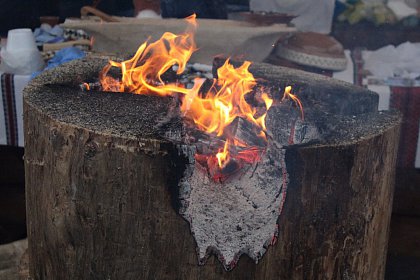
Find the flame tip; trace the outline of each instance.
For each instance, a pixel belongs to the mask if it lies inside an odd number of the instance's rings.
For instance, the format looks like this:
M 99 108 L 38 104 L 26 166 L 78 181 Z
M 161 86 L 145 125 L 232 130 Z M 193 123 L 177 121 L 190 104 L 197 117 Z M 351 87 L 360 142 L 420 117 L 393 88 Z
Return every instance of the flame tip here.
M 287 100 L 285 99 L 290 98 L 295 104 L 299 109 L 301 113 L 301 118 L 303 122 L 304 118 L 304 113 L 303 106 L 300 100 L 296 95 L 291 93 L 292 87 L 290 86 L 286 86 L 284 92 L 283 96 L 281 100 L 282 101 Z

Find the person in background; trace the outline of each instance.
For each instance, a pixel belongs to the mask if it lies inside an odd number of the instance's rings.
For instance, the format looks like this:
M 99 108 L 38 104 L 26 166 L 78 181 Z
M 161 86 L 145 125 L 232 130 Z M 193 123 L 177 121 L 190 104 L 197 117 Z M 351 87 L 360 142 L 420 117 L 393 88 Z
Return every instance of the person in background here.
M 80 17 L 80 11 L 81 7 L 86 6 L 91 6 L 111 15 L 122 16 L 126 16 L 130 17 L 134 16 L 134 9 L 133 0 L 70 0 L 60 0 L 58 6 L 58 14 L 62 20 L 69 17 Z M 49 0 L 49 2 L 55 2 L 50 0 Z
M 161 13 L 161 7 L 160 0 L 133 0 L 134 10 L 134 16 L 141 18 L 142 17 L 160 17 Z
M 133 0 L 136 13 L 137 15 L 140 11 L 147 10 L 152 10 L 161 15 L 165 18 L 184 18 L 194 13 L 200 18 L 206 18 L 227 19 L 227 10 L 226 1 L 222 0 L 191 0 L 187 1 L 183 0 Z
M 38 9 L 39 5 L 38 1 L 32 0 L 17 0 L 13 1 L 9 0 L 0 0 L 0 37 L 6 37 L 8 30 L 12 29 L 30 27 L 35 28 L 39 22 L 39 16 Z
M 95 7 L 106 13 L 119 16 L 134 16 L 134 9 L 133 0 L 48 0 L 17 0 L 13 1 L 7 0 L 0 0 L 0 35 L 4 37 L 10 29 L 23 28 L 35 28 L 40 26 L 40 16 L 59 16 L 61 23 L 65 18 L 72 17 L 80 17 L 80 8 L 87 5 Z
M 330 33 L 331 29 L 334 10 L 335 0 L 258 0 L 250 0 L 250 10 L 256 12 L 269 12 L 284 13 L 297 16 L 292 22 L 300 31 L 308 31 L 326 34 Z

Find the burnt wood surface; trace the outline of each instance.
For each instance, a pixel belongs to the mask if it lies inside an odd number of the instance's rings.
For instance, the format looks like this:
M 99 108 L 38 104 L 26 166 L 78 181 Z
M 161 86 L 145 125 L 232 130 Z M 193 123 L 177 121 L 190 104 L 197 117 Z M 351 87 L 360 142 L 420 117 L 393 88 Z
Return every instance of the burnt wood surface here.
M 367 113 L 369 122 L 357 121 L 348 128 L 363 127 L 356 134 L 342 133 L 335 141 L 328 139 L 321 143 L 289 146 L 286 153 L 287 170 L 289 174 L 288 195 L 279 221 L 280 229 L 277 243 L 269 248 L 258 265 L 245 255 L 241 256 L 237 267 L 229 272 L 225 271 L 219 261 L 212 255 L 203 267 L 198 265 L 195 242 L 190 232 L 189 225 L 177 212 L 177 184 L 185 166 L 185 159 L 177 151 L 175 145 L 162 137 L 160 124 L 174 105 L 174 99 L 167 98 L 116 93 L 84 92 L 78 89 L 79 84 L 95 77 L 105 62 L 92 59 L 76 61 L 46 72 L 34 79 L 25 90 L 24 107 L 25 142 L 25 166 L 30 276 L 34 279 L 270 279 L 383 279 L 392 201 L 400 118 L 398 114 L 391 112 L 377 113 L 375 107 L 377 96 L 367 91 L 308 74 L 264 65 L 256 65 L 251 69 L 261 78 L 280 80 L 282 76 L 318 96 L 351 93 L 357 97 L 355 103 L 335 109 L 345 114 Z M 357 107 L 359 100 L 365 100 L 364 110 Z M 346 122 L 341 122 L 339 128 L 346 130 Z M 175 122 L 172 129 L 178 130 Z M 309 80 L 315 78 L 313 86 Z M 333 84 L 331 88 L 323 82 Z

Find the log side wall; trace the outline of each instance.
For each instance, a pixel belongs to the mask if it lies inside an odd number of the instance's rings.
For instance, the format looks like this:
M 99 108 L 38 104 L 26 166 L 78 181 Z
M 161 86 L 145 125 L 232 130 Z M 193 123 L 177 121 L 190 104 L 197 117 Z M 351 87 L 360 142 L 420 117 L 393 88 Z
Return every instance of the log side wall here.
M 286 153 L 290 181 L 285 206 L 280 219 L 280 232 L 277 244 L 271 247 L 257 266 L 246 256 L 242 256 L 236 268 L 230 272 L 225 272 L 219 262 L 212 256 L 204 266 L 198 266 L 194 240 L 190 233 L 188 223 L 172 208 L 170 188 L 176 188 L 173 160 L 167 146 L 156 140 L 141 141 L 87 130 L 83 128 L 55 121 L 25 102 L 25 162 L 30 274 L 33 279 L 269 279 L 383 279 L 391 209 L 396 153 L 400 124 L 394 123 L 382 134 L 366 139 L 336 146 L 295 147 Z

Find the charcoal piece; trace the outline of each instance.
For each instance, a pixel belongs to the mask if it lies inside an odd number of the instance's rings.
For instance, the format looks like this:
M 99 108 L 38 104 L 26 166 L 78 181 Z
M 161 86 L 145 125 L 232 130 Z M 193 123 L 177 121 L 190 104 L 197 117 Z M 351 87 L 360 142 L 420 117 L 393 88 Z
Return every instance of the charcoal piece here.
M 228 139 L 234 139 L 240 142 L 240 143 L 244 143 L 248 146 L 261 146 L 259 147 L 265 146 L 266 142 L 264 138 L 258 135 L 264 134 L 263 130 L 255 124 L 247 120 L 240 117 L 237 117 L 230 125 L 225 128 L 224 133 Z
M 92 82 L 88 83 L 84 82 L 85 83 L 80 84 L 80 87 L 82 91 L 102 91 L 102 85 L 98 82 Z
M 218 136 L 217 138 L 215 134 L 208 134 L 204 132 L 191 127 L 192 126 L 187 126 L 186 131 L 186 136 L 181 140 L 195 147 L 198 153 L 206 155 L 217 153 L 219 149 L 223 149 L 226 141 Z

